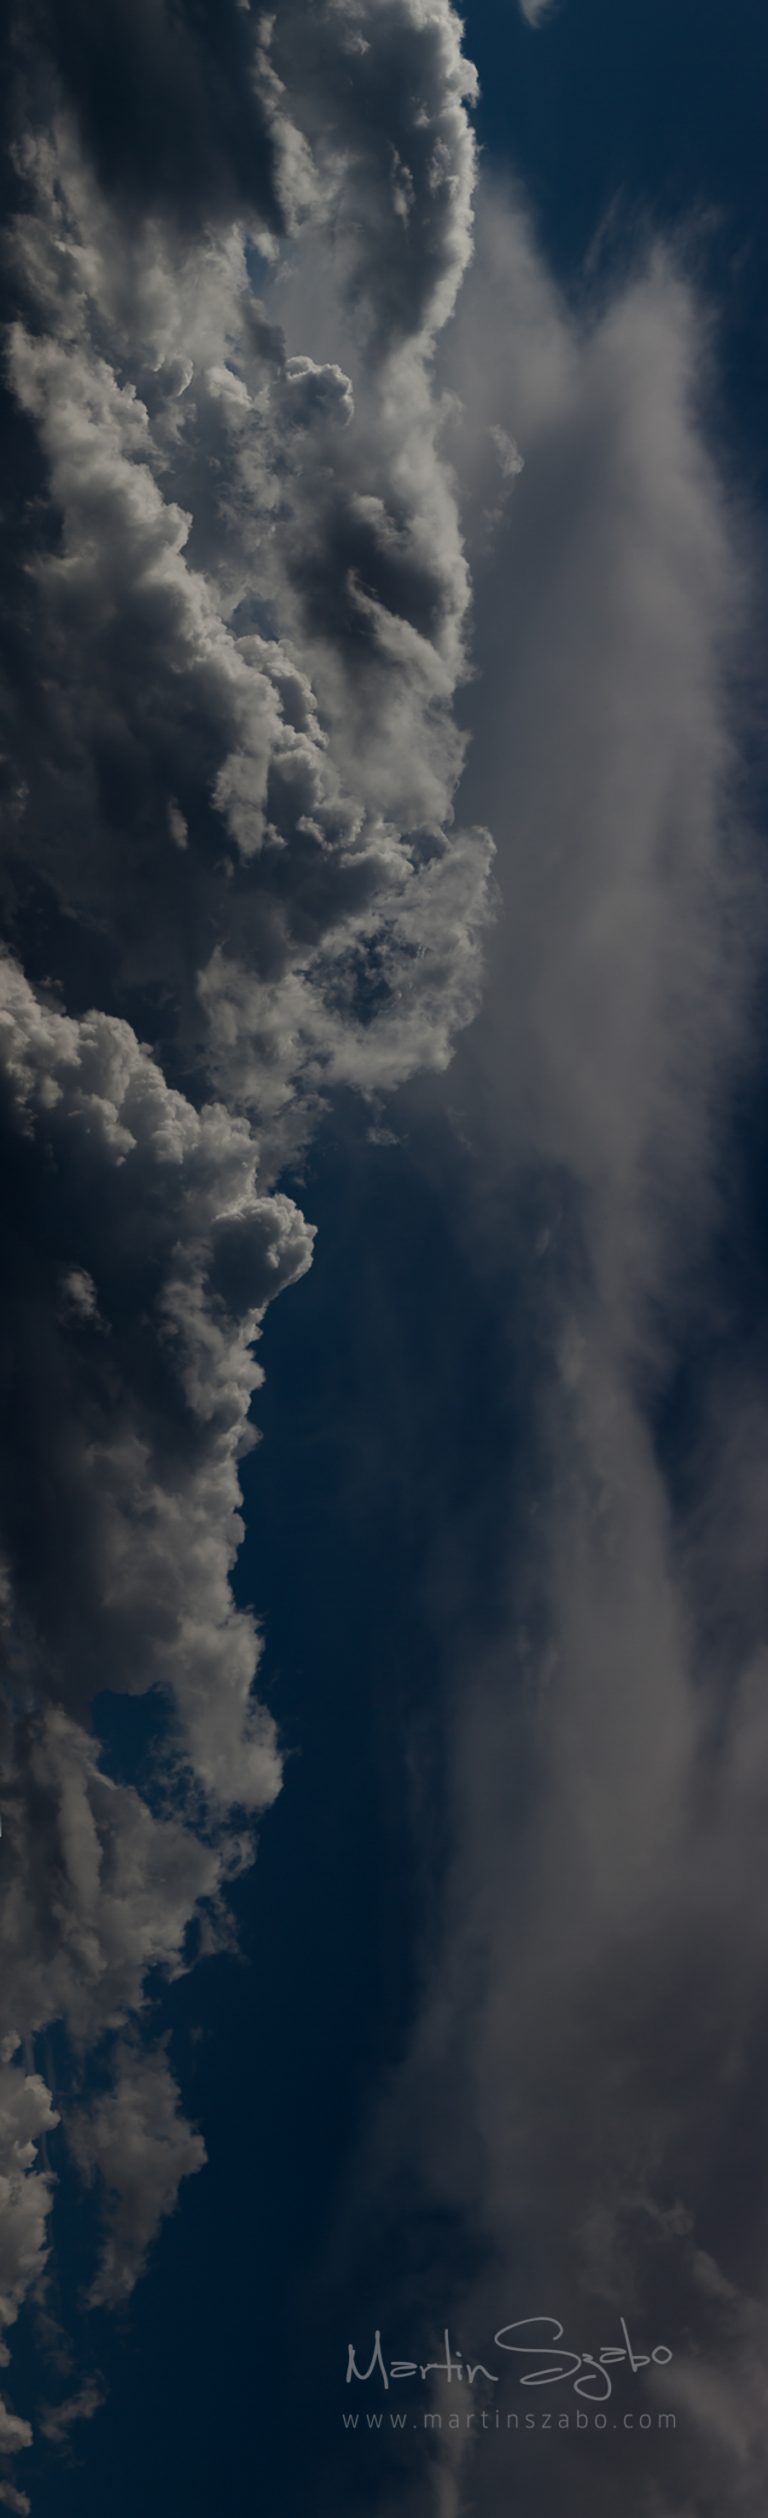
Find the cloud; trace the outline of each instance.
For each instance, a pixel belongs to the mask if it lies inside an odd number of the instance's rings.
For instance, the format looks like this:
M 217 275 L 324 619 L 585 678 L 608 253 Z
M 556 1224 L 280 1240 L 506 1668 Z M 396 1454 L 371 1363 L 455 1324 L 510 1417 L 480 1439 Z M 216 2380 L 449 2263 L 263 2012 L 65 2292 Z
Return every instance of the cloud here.
M 10 2356 L 5 2339 L 26 2292 L 41 2271 L 45 2260 L 45 2230 L 51 2180 L 37 2164 L 41 2140 L 59 2122 L 48 2091 L 38 2074 L 25 2072 L 15 2059 L 17 2041 L 9 2035 L 0 2050 L 0 2250 L 0 2363 L 7 2365 Z M 11 2445 L 17 2433 L 19 2446 L 26 2444 L 27 2425 L 17 2423 L 3 2407 L 0 2413 L 0 2446 Z
M 126 256 L 120 222 L 109 222 L 65 125 L 24 151 L 30 203 L 17 225 L 19 283 L 37 307 L 35 329 L 18 322 L 10 342 L 14 390 L 39 434 L 60 529 L 27 570 L 19 633 L 45 667 L 48 727 L 41 743 L 39 675 L 17 739 L 18 851 L 9 871 L 22 946 L 31 861 L 44 888 L 50 959 L 72 992 L 109 978 L 123 1005 L 153 999 L 186 1060 L 213 1058 L 222 1087 L 294 1135 L 322 1084 L 344 1074 L 353 1052 L 374 1080 L 379 1039 L 383 1077 L 408 1071 L 418 1011 L 418 1055 L 439 1064 L 478 987 L 477 937 L 487 911 L 488 843 L 482 834 L 447 832 L 464 751 L 451 706 L 466 665 L 463 630 L 469 590 L 449 472 L 437 446 L 439 410 L 428 378 L 429 325 L 391 353 L 387 394 L 370 391 L 358 433 L 350 424 L 352 385 L 341 366 L 288 353 L 279 327 L 254 309 L 244 237 L 236 231 L 179 260 L 174 238 L 154 230 L 145 257 Z M 238 1001 L 238 1070 L 225 1059 L 221 1023 L 204 1039 L 222 962 Z M 427 965 L 415 986 L 413 930 Z
M 248 1412 L 256 1377 L 251 1349 L 268 1299 L 307 1268 L 312 1237 L 290 1199 L 259 1194 L 249 1126 L 210 1103 L 199 1112 L 166 1083 L 157 1065 L 119 1017 L 66 1017 L 42 1002 L 11 963 L 0 974 L 0 1055 L 17 1192 L 15 1229 L 7 1251 L 6 1320 L 17 1325 L 5 1372 L 25 1431 L 6 1481 L 6 1529 L 14 1560 L 14 1613 L 23 1621 L 27 1656 L 65 1706 L 82 1709 L 108 1666 L 115 1684 L 133 1692 L 157 1685 L 174 1689 L 183 1749 L 209 1794 L 256 1807 L 270 1799 L 277 1777 L 268 1729 L 250 1724 L 249 1695 L 258 1650 L 252 1619 L 233 1610 L 228 1581 L 240 1532 L 237 1460 L 249 1441 Z M 67 1265 L 86 1270 L 100 1314 L 63 1320 L 52 1293 Z M 47 1186 L 47 1262 L 31 1279 L 27 1236 L 28 1202 L 40 1200 L 40 1169 Z M 38 1502 L 43 1475 L 54 1507 L 41 1526 Z M 84 1364 L 88 1379 L 88 1410 L 79 1412 L 76 1395 Z
M 580 336 L 535 260 L 523 221 L 489 205 L 482 260 L 457 327 L 454 371 L 464 375 L 470 473 L 483 418 L 511 396 L 505 370 L 513 337 L 518 355 L 511 422 L 526 468 L 512 488 L 505 536 L 478 581 L 480 685 L 470 791 L 476 797 L 504 779 L 508 746 L 515 764 L 505 809 L 508 917 L 495 945 L 498 976 L 490 1018 L 515 1138 L 549 1163 L 573 1168 L 593 1203 L 605 1302 L 642 1310 L 642 1270 L 663 1274 L 665 1215 L 675 1236 L 702 1226 L 710 1192 L 713 1098 L 727 1088 L 741 1019 L 745 932 L 761 901 L 741 844 L 730 686 L 746 621 L 746 574 L 737 521 L 696 419 L 710 358 L 708 323 L 675 265 L 659 250 Z M 505 589 L 514 570 L 516 605 Z
M 101 2381 L 95 2377 L 84 2379 L 81 2386 L 71 2396 L 45 2408 L 39 2418 L 39 2428 L 43 2436 L 55 2447 L 67 2442 L 70 2432 L 79 2422 L 92 2420 L 105 2401 L 105 2392 Z
M 597 2512 L 763 2508 L 768 2442 L 758 2386 L 766 2316 L 761 2204 L 749 2228 L 733 2202 L 734 2149 L 744 2145 L 762 2197 L 763 2054 L 764 1583 L 757 1572 L 765 1457 L 763 1413 L 748 1388 L 755 1359 L 713 1368 L 718 1349 L 739 1357 L 739 1330 L 723 1324 L 724 1148 L 735 1081 L 743 1076 L 765 907 L 749 846 L 738 766 L 750 584 L 737 501 L 707 442 L 710 322 L 674 255 L 659 249 L 577 317 L 560 300 L 514 203 L 486 200 L 475 261 L 446 350 L 447 381 L 461 401 L 454 442 L 475 556 L 477 679 L 464 801 L 496 829 L 502 912 L 491 947 L 489 996 L 451 1082 L 464 1148 L 445 1193 L 465 1223 L 470 1282 L 515 1288 L 505 1339 L 521 1440 L 512 1467 L 489 1467 L 488 1511 L 507 1528 L 484 1630 L 454 1571 L 449 1590 L 450 1848 L 440 1942 L 397 2093 L 386 2099 L 354 2185 L 355 2208 L 391 2206 L 405 2161 L 421 2163 L 420 2204 L 456 2232 L 440 2298 L 424 2278 L 420 2308 L 438 2331 L 446 2315 L 477 2355 L 506 2318 L 552 2311 L 581 2346 L 612 2342 L 619 2317 L 674 2349 L 674 2369 L 642 2405 L 680 2407 L 678 2433 L 664 2445 L 665 2497 L 655 2465 L 618 2468 L 608 2442 L 584 2443 L 589 2504 Z M 490 2438 L 441 2474 L 448 2503 L 498 2517 L 509 2505 L 509 2444 Z M 573 2441 L 554 2442 L 543 2479 L 540 2442 L 516 2444 L 518 2486 L 533 2512 L 572 2492 Z M 487 545 L 488 431 L 501 426 L 524 456 L 492 544 Z M 678 1476 L 684 1428 L 666 1414 L 692 1336 L 704 1400 Z M 449 1534 L 452 1569 L 461 1562 L 461 1531 Z
M 279 225 L 278 175 L 268 99 L 258 78 L 259 55 L 250 14 L 228 1 L 222 10 L 210 5 L 171 13 L 151 0 L 136 9 L 120 0 L 106 41 L 103 19 L 91 0 L 66 0 L 65 8 L 47 11 L 46 35 L 64 91 L 76 113 L 85 148 L 107 194 L 133 216 L 165 215 L 184 231 L 195 230 L 209 218 L 232 219 L 248 208 L 269 227 Z
M 477 73 L 462 53 L 460 22 L 447 0 L 423 8 L 413 0 L 351 0 L 329 20 L 308 23 L 300 6 L 281 13 L 274 26 L 273 48 L 299 127 L 311 145 L 335 227 L 345 289 L 365 321 L 369 341 L 376 350 L 430 342 L 451 314 L 470 250 L 475 151 L 465 103 L 477 94 Z
M 2 867 L 5 950 L 0 967 L 0 1116 L 12 1218 L 3 1248 L 2 1375 L 10 1437 L 0 1453 L 2 1612 L 11 1682 L 4 1711 L 2 1959 L 7 2018 L 26 2055 L 50 2022 L 65 2026 L 73 2080 L 63 2128 L 85 2179 L 100 2179 L 107 2203 L 93 2305 L 125 2298 L 204 2145 L 185 2121 L 165 2053 L 148 2043 L 145 1983 L 232 1939 L 226 1887 L 253 1854 L 253 1822 L 280 1789 L 280 1742 L 256 1693 L 261 1633 L 231 1592 L 242 1522 L 238 1465 L 250 1443 L 263 1312 L 310 1265 L 313 1229 L 279 1183 L 339 1083 L 375 1097 L 422 1065 L 440 1069 L 476 1006 L 491 898 L 488 834 L 454 821 L 465 748 L 455 702 L 468 669 L 469 580 L 433 356 L 470 257 L 475 151 L 467 109 L 476 88 L 449 0 L 348 0 L 311 23 L 292 5 L 271 22 L 237 6 L 117 9 L 108 40 L 89 0 L 16 26 L 6 422 L 28 486 L 9 537 L 0 700 L 9 842 Z M 55 2180 L 42 2144 L 54 2101 L 13 2048 L 0 2087 L 0 2173 L 9 2191 L 6 2323 L 43 2277 Z M 92 1700 L 106 1688 L 152 1697 L 160 1734 L 154 1783 L 143 1791 L 106 1773 L 92 1728 Z M 52 2440 L 86 2407 L 78 2394 L 44 2418 Z M 295 337 L 302 285 L 312 308 L 311 337 Z M 7 2414 L 6 2448 L 25 2445 L 26 2427 Z
M 32 2444 L 32 2433 L 30 2424 L 9 2412 L 5 2404 L 0 2402 L 0 2451 L 5 2454 L 14 2454 Z
M 148 2251 L 161 2220 L 174 2210 L 181 2180 L 198 2172 L 205 2162 L 205 2144 L 184 2120 L 178 2105 L 178 2093 L 164 2052 L 147 2053 L 123 2041 L 116 2048 L 111 2089 L 72 2122 L 69 2141 L 87 2179 L 101 2178 L 106 2198 L 106 2232 L 100 2265 L 91 2292 L 92 2305 L 114 2304 L 130 2294 L 146 2262 Z
M 116 1784 L 101 1771 L 96 1745 L 82 1726 L 52 1706 L 30 1721 L 8 1758 L 7 1820 L 3 1838 L 7 1874 L 3 1942 L 8 2008 L 20 2021 L 23 2034 L 32 2036 L 52 2019 L 65 2017 L 77 2050 L 123 2023 L 141 2003 L 144 1976 L 154 1966 L 172 1977 L 182 1972 L 190 1919 L 198 1904 L 216 1915 L 222 1884 L 246 1850 L 236 1839 L 225 1850 L 210 1847 L 176 1818 L 156 1819 L 134 1787 Z
M 27 2518 L 31 2507 L 29 2496 L 19 2490 L 11 2483 L 7 2481 L 0 2481 L 0 2505 L 4 2506 L 17 2514 L 17 2518 Z
M 673 257 L 660 251 L 578 320 L 559 300 L 517 211 L 490 186 L 472 266 L 472 74 L 447 0 L 346 0 L 325 12 L 118 8 L 105 36 L 89 0 L 71 0 L 26 59 L 17 105 L 8 382 L 30 495 L 10 537 L 3 771 L 11 835 L 3 876 L 8 951 L 0 969 L 1 1116 L 11 1197 L 3 1260 L 3 1380 L 12 1444 L 0 1456 L 4 1621 L 11 1682 L 4 1718 L 2 1974 L 13 2037 L 0 2063 L 0 2316 L 6 2331 L 44 2278 L 57 2108 L 28 2054 L 50 2021 L 65 2023 L 75 2085 L 63 2132 L 104 2206 L 92 2306 L 126 2298 L 203 2147 L 144 2014 L 149 1973 L 171 1979 L 230 1934 L 226 1892 L 280 1783 L 279 1741 L 256 1695 L 260 1632 L 231 1592 L 261 1324 L 268 1301 L 310 1264 L 312 1229 L 280 1184 L 338 1084 L 375 1096 L 446 1060 L 478 1002 L 495 827 L 503 900 L 487 1005 L 455 1082 L 474 1159 L 466 1212 L 478 1271 L 499 1266 L 499 1215 L 508 1216 L 537 1389 L 528 1398 L 528 1498 L 511 1516 L 496 1648 L 456 1620 L 473 1687 L 456 1686 L 450 1866 L 440 1956 L 382 2137 L 389 2161 L 416 2149 L 428 2199 L 471 2232 L 479 2273 L 454 2283 L 466 2328 L 492 2329 L 498 2290 L 530 2260 L 559 2313 L 577 2322 L 623 2311 L 693 2337 L 681 2382 L 702 2448 L 680 2447 L 668 2490 L 636 2469 L 621 2498 L 631 2517 L 764 2505 L 764 2302 L 756 2247 L 723 2213 L 732 2148 L 764 2115 L 757 2033 L 764 1971 L 760 1515 L 763 1415 L 744 1405 L 745 1358 L 714 1374 L 684 1510 L 673 1490 L 658 1419 L 692 1268 L 703 1286 L 719 1215 L 719 1152 L 761 906 L 740 827 L 734 694 L 750 591 L 736 514 L 706 440 L 707 319 Z M 89 1711 L 105 1681 L 162 1709 L 158 1786 L 148 1794 L 104 1772 Z M 493 2441 L 478 2484 L 484 2518 L 509 2506 Z M 86 2388 L 43 2417 L 53 2442 L 95 2407 Z M 595 2518 L 617 2507 L 616 2469 L 589 2464 Z M 435 2471 L 441 2508 L 462 2508 L 462 2461 Z M 30 2425 L 3 2410 L 0 2450 L 26 2448 Z

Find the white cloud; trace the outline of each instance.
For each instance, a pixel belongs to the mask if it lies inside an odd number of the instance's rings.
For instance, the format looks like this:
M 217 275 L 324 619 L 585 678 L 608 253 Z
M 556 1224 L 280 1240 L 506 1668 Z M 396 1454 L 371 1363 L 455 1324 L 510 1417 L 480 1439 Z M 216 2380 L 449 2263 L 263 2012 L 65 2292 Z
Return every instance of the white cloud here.
M 340 363 L 287 352 L 279 328 L 251 299 L 242 235 L 202 249 L 180 267 L 174 238 L 155 234 L 147 260 L 124 265 L 122 230 L 108 219 L 65 126 L 27 157 L 33 203 L 18 224 L 18 264 L 45 320 L 39 333 L 17 326 L 11 347 L 16 392 L 39 430 L 63 542 L 37 562 L 37 627 L 66 740 L 54 767 L 36 743 L 27 767 L 26 839 L 65 916 L 98 923 L 119 984 L 173 987 L 185 1054 L 190 1055 L 222 961 L 237 962 L 238 1062 L 228 1073 L 219 1024 L 212 1047 L 220 1084 L 294 1138 L 306 1103 L 355 1058 L 374 1082 L 380 1041 L 382 1081 L 408 1073 L 415 1059 L 439 1064 L 478 992 L 478 938 L 487 912 L 488 840 L 449 828 L 464 748 L 451 708 L 465 665 L 464 626 L 469 590 L 450 473 L 437 448 L 441 414 L 427 364 L 436 317 L 424 314 L 373 371 L 357 288 L 348 341 L 365 387 L 359 427 L 351 424 L 353 385 Z M 469 243 L 464 211 L 446 200 L 446 251 L 455 289 Z M 105 746 L 114 759 L 114 801 L 105 808 L 92 765 Z M 429 955 L 436 955 L 410 1022 L 414 944 Z M 176 843 L 158 885 L 155 834 L 161 812 Z M 271 636 L 241 618 L 255 587 L 275 626 Z M 460 892 L 460 928 L 447 930 L 442 901 Z M 366 1006 L 373 965 L 381 1016 L 372 1024 Z M 130 822 L 121 810 L 120 773 L 130 776 Z M 137 678 L 137 652 L 153 667 Z
M 578 2336 L 621 2312 L 671 2325 L 681 2397 L 703 2430 L 669 2448 L 670 2506 L 757 2513 L 764 2506 L 768 2435 L 756 2381 L 767 2315 L 761 2245 L 728 2220 L 734 2133 L 764 2107 L 757 2059 L 765 1977 L 764 1828 L 764 1547 L 759 1534 L 766 1451 L 761 1409 L 718 1371 L 709 1425 L 690 1462 L 687 1514 L 670 1495 L 652 1413 L 689 1284 L 704 1305 L 712 1236 L 720 1227 L 722 1119 L 744 1049 L 762 903 L 743 828 L 735 762 L 750 581 L 736 509 L 706 441 L 709 320 L 671 255 L 659 252 L 578 318 L 560 300 L 514 204 L 490 199 L 448 349 L 447 378 L 464 406 L 453 437 L 476 548 L 477 680 L 464 804 L 495 827 L 502 901 L 487 1002 L 452 1082 L 470 1155 L 458 1195 L 477 1272 L 514 1266 L 518 1311 L 531 1314 L 537 1387 L 527 1398 L 521 1361 L 514 1390 L 527 1427 L 526 1478 L 514 1484 L 496 1645 L 488 1646 L 452 1594 L 453 1778 L 442 1948 L 403 2077 L 361 2173 L 374 2177 L 419 2154 L 428 2199 L 465 2220 L 482 2273 L 455 2286 L 455 2324 L 480 2344 L 504 2316 L 551 2307 Z M 509 2465 L 493 2439 L 443 2487 L 494 2518 L 509 2507 Z M 642 2471 L 617 2472 L 609 2455 L 588 2462 L 589 2507 L 647 2518 L 659 2507 Z M 486 541 L 488 427 L 508 431 L 525 459 L 491 549 Z M 549 2494 L 568 2500 L 574 2444 L 548 2462 Z M 723 2235 L 723 2256 L 701 2277 L 711 2227 Z M 537 2493 L 536 2470 L 520 2462 L 520 2489 Z
M 503 1119 L 520 1147 L 574 1170 L 594 1202 L 594 1231 L 603 1235 L 601 1291 L 605 1302 L 636 1313 L 646 1268 L 657 1282 L 665 1220 L 702 1227 L 708 1201 L 713 1108 L 738 1037 L 745 931 L 758 903 L 740 844 L 729 683 L 745 618 L 746 561 L 697 416 L 710 358 L 707 324 L 684 280 L 661 251 L 583 327 L 569 318 L 535 255 L 522 217 L 490 202 L 480 259 L 454 330 L 452 374 L 464 388 L 470 477 L 484 418 L 501 413 L 526 461 L 492 554 L 478 569 L 479 656 L 483 672 L 467 788 L 474 806 L 496 800 L 507 914 L 494 943 L 496 978 L 485 1035 L 504 1074 Z
M 4 1623 L 14 1689 L 4 1727 L 2 1959 L 6 2014 L 25 2041 L 61 2019 L 81 2078 L 98 2043 L 107 2091 L 65 2111 L 80 2167 L 107 2192 L 104 2251 L 92 2301 L 124 2299 L 203 2144 L 185 2122 L 166 2060 L 133 2037 L 150 1969 L 172 1977 L 188 1964 L 193 1917 L 212 1948 L 227 1939 L 226 1883 L 253 1854 L 252 1821 L 280 1788 L 279 1743 L 254 1690 L 262 1641 L 251 1612 L 236 1610 L 230 1581 L 242 1531 L 238 1464 L 248 1444 L 265 1305 L 309 1266 L 313 1230 L 278 1183 L 336 1082 L 376 1095 L 423 1064 L 440 1068 L 477 1002 L 492 853 L 486 834 L 453 823 L 465 747 L 454 704 L 467 664 L 469 581 L 431 356 L 470 257 L 475 151 L 466 107 L 476 86 L 448 0 L 351 0 L 309 23 L 292 5 L 271 24 L 228 11 L 217 26 L 218 75 L 209 20 L 113 13 L 107 57 L 86 0 L 76 47 L 63 21 L 28 79 L 15 151 L 21 204 L 12 242 L 19 311 L 9 334 L 10 382 L 40 470 L 29 544 L 9 556 L 21 696 L 8 732 L 14 839 L 6 867 L 14 949 L 0 965 L 0 1057 L 14 1221 L 2 1255 L 13 1459 L 0 1455 Z M 51 2110 L 43 2085 L 10 2060 L 0 2101 L 0 2176 L 9 2182 L 7 2320 L 43 2268 L 51 2184 L 44 2153 L 18 2161 L 14 2109 Z M 90 1700 L 103 1686 L 162 1695 L 174 1816 L 103 1774 L 89 1727 Z M 285 337 L 286 273 L 304 272 L 316 312 L 325 295 L 328 339 Z M 45 2418 L 51 2439 L 89 2409 L 79 2393 Z M 26 2429 L 6 2415 L 8 2449 L 26 2444 Z M 95 117 L 90 69 L 104 73 Z

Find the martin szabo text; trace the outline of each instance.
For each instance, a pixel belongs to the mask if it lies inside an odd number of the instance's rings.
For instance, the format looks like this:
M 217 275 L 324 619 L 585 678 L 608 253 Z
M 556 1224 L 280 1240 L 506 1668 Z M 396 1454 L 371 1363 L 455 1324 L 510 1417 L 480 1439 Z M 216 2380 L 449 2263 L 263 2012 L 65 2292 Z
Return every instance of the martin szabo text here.
M 622 2341 L 601 2347 L 596 2353 L 585 2350 L 577 2352 L 563 2348 L 564 2327 L 556 2318 L 541 2316 L 517 2320 L 498 2329 L 494 2337 L 494 2349 L 511 2357 L 515 2375 L 524 2387 L 570 2384 L 577 2395 L 595 2401 L 606 2401 L 612 2394 L 613 2376 L 624 2367 L 635 2376 L 649 2368 L 669 2366 L 674 2356 L 668 2346 L 659 2343 L 646 2353 L 635 2349 L 623 2315 L 618 2322 Z M 477 2382 L 498 2385 L 502 2371 L 453 2351 L 447 2327 L 444 2331 L 444 2354 L 438 2359 L 423 2363 L 385 2357 L 378 2327 L 368 2367 L 359 2367 L 355 2344 L 349 2343 L 345 2382 L 380 2380 L 386 2390 L 398 2382 L 441 2377 L 451 2384 L 474 2386 Z

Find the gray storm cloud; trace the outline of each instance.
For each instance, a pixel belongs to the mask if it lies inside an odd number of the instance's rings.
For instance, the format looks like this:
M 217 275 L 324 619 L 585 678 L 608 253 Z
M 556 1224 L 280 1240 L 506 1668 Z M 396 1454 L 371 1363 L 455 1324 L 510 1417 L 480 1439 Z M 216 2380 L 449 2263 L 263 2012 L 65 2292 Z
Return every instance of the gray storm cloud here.
M 259 1328 L 267 1303 L 310 1265 L 313 1230 L 277 1182 L 337 1082 L 376 1095 L 423 1065 L 441 1067 L 475 1006 L 489 901 L 490 841 L 453 821 L 464 750 L 453 707 L 467 664 L 469 581 L 431 360 L 469 258 L 475 152 L 466 108 L 475 88 L 449 0 L 351 0 L 306 29 L 302 12 L 118 10 L 110 18 L 74 0 L 44 32 L 20 26 L 6 379 L 29 494 L 14 522 L 8 568 L 13 637 L 3 689 L 6 953 L 0 971 L 2 1126 L 13 1199 L 4 1251 L 3 1380 L 13 1449 L 0 1462 L 6 1698 L 3 1720 L 2 1947 L 5 2029 L 0 2095 L 0 2184 L 6 2196 L 0 2299 L 4 2333 L 44 2274 L 52 2183 L 44 2141 L 58 2114 L 31 2057 L 47 2024 L 63 2021 L 80 2071 L 98 2045 L 107 2075 L 66 2117 L 72 2156 L 104 2194 L 104 2242 L 91 2299 L 124 2299 L 203 2144 L 185 2120 L 166 2058 L 136 2037 L 148 1971 L 184 1969 L 195 1915 L 211 1949 L 227 1941 L 226 1883 L 253 1854 L 252 1820 L 280 1788 L 279 1743 L 254 1691 L 261 1639 L 230 1590 L 241 1528 L 238 1463 L 250 1441 Z M 88 1708 L 104 1686 L 162 1698 L 173 1816 L 103 1771 Z M 286 339 L 279 297 L 284 265 L 295 294 L 305 262 L 326 272 L 329 353 Z M 25 2448 L 29 2428 L 3 2409 L 0 2454 Z M 48 2436 L 67 2433 L 65 2406 L 46 2409 Z M 7 2474 L 0 2499 L 27 2506 Z

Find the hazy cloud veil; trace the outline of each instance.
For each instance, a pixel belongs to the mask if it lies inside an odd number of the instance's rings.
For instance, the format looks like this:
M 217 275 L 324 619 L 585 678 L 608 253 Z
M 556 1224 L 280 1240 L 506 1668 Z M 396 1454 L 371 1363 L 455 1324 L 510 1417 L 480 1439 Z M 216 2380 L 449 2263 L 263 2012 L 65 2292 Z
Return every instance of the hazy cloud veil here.
M 557 2439 L 568 2391 L 555 2390 L 552 2440 L 448 2437 L 445 2407 L 430 2503 L 442 2518 L 503 2518 L 513 2484 L 537 2514 L 572 2505 L 639 2518 L 703 2518 L 726 2506 L 755 2518 L 764 2504 L 768 2452 L 762 2380 L 768 2323 L 763 2254 L 765 1669 L 764 1570 L 765 1421 L 749 1320 L 741 1318 L 722 1263 L 731 1102 L 745 1075 L 766 908 L 738 759 L 752 598 L 743 510 L 708 447 L 712 320 L 680 253 L 651 247 L 618 282 L 596 281 L 577 316 L 557 296 L 518 202 L 488 184 L 479 209 L 476 254 L 445 355 L 461 403 L 454 445 L 476 578 L 474 741 L 462 797 L 493 823 L 501 897 L 483 1009 L 451 1082 L 465 1157 L 455 1184 L 481 1283 L 508 1252 L 531 1361 L 521 1468 L 510 1502 L 493 1642 L 474 1631 L 457 1578 L 449 1589 L 453 1768 L 451 1841 L 441 1925 L 408 2061 L 364 2152 L 355 2192 L 393 2195 L 415 2155 L 433 2211 L 457 2213 L 475 2273 L 440 2274 L 458 2345 L 481 2356 L 497 2326 L 524 2314 L 558 2316 L 575 2347 L 614 2342 L 621 2313 L 676 2351 L 643 2403 L 675 2408 L 679 2431 L 659 2442 L 623 2438 Z M 733 2201 L 738 2174 L 748 2178 L 749 2213 Z M 385 2303 L 401 2331 L 407 2308 L 399 2294 Z M 695 1408 L 684 1376 L 696 1356 Z

